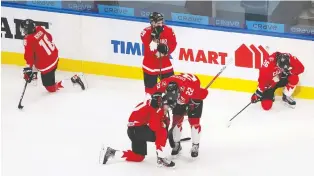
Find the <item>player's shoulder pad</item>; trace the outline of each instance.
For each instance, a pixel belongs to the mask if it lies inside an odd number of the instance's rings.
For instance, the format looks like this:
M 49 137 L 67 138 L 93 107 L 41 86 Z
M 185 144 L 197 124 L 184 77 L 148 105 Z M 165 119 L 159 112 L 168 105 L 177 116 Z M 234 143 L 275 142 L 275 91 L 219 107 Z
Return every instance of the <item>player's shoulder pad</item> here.
M 289 53 L 286 53 L 289 55 L 290 59 L 298 60 L 299 59 L 295 56 Z
M 35 27 L 36 31 L 40 30 L 44 30 L 45 32 L 45 29 L 41 26 L 37 26 Z
M 173 28 L 167 25 L 164 25 L 164 28 L 169 30 L 173 30 Z
M 151 26 L 149 26 L 143 29 L 146 31 L 150 31 L 151 30 Z
M 272 62 L 273 61 L 275 61 L 276 55 L 278 52 L 275 52 L 271 54 L 268 58 L 268 60 Z
M 174 34 L 174 31 L 172 27 L 165 25 L 164 29 L 165 27 L 165 31 L 168 31 Z

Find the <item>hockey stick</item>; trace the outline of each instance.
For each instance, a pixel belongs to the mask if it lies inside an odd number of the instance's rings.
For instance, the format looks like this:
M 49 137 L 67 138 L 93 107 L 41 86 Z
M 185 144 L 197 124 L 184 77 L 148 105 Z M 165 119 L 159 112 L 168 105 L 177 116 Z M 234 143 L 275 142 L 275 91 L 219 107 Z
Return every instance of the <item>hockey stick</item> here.
M 25 81 L 25 83 L 23 91 L 21 96 L 20 99 L 18 106 L 18 109 L 23 109 L 24 105 L 23 107 L 22 104 L 21 104 L 26 90 L 28 83 L 28 81 Z
M 233 58 L 231 58 L 227 63 L 215 76 L 209 83 L 205 88 L 206 89 L 208 89 L 213 83 L 221 74 L 233 60 Z M 174 147 L 175 143 L 174 145 L 173 135 L 173 131 L 175 127 L 178 123 L 180 123 L 181 119 L 177 122 L 177 124 L 174 124 L 169 131 L 168 134 L 169 143 L 172 148 L 174 148 Z M 190 137 L 189 141 L 191 139 Z M 180 142 L 182 140 L 181 138 Z
M 231 125 L 231 123 L 233 119 L 234 119 L 243 111 L 249 106 L 253 103 L 251 102 L 248 104 L 240 111 L 229 120 L 228 129 Z

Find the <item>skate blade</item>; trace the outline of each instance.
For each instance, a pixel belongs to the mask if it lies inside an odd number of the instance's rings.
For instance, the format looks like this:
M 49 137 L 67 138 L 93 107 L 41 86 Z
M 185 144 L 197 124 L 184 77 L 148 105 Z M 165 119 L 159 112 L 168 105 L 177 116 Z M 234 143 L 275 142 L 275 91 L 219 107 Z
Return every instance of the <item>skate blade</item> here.
M 181 151 L 176 155 L 171 155 L 171 159 L 176 159 L 180 157 L 181 155 Z
M 99 164 L 103 164 L 106 152 L 106 149 L 104 145 L 102 145 L 99 157 Z
M 89 86 L 88 85 L 87 79 L 85 75 L 83 74 L 85 73 L 78 73 L 79 76 L 84 84 L 85 88 L 85 90 L 88 89 Z
M 157 164 L 157 167 L 160 168 L 174 169 L 176 168 L 176 165 L 171 167 L 166 166 L 162 164 Z
M 284 101 L 281 102 L 285 105 L 283 106 L 285 106 L 292 109 L 295 109 L 296 105 L 291 105 L 288 103 Z

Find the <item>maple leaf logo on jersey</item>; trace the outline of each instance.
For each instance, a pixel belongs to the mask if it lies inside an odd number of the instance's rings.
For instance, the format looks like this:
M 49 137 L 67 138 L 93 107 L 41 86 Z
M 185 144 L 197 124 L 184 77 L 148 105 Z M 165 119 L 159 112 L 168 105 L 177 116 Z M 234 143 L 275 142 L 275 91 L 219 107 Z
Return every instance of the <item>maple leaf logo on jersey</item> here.
M 162 86 L 164 87 L 168 86 L 167 85 L 165 81 L 162 81 Z

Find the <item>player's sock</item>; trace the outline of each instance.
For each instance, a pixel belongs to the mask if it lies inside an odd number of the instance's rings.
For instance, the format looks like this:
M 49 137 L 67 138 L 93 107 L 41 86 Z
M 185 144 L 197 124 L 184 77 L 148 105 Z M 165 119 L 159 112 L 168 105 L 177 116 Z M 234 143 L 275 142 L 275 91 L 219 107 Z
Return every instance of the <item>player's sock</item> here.
M 200 118 L 189 118 L 189 122 L 191 127 L 191 131 L 192 143 L 197 144 L 200 142 L 201 127 L 200 122 Z
M 287 103 L 292 107 L 294 107 L 296 105 L 296 101 L 292 98 L 292 94 L 293 94 L 296 88 L 296 86 L 294 85 L 292 85 L 288 83 L 285 87 L 283 93 L 283 95 L 282 100 Z
M 125 158 L 126 161 L 140 162 L 144 160 L 145 156 L 143 155 L 137 154 L 130 150 L 128 150 L 126 151 L 120 152 L 120 150 L 117 154 L 117 158 Z
M 182 149 L 182 147 L 180 143 L 182 132 L 182 124 L 184 116 L 176 115 L 174 115 L 173 118 L 173 125 L 175 125 L 172 132 L 173 142 L 174 140 L 174 146 L 172 150 L 171 155 L 173 155 L 174 156 L 179 154 L 179 153 Z
M 173 138 L 174 142 L 180 142 L 181 138 L 182 130 L 182 126 L 183 118 L 184 118 L 183 116 L 175 115 L 173 117 L 173 123 L 171 124 L 175 125 L 174 129 L 173 130 Z
M 200 118 L 189 118 L 189 122 L 191 126 L 191 133 L 192 141 L 193 145 L 192 143 L 191 156 L 193 157 L 197 157 L 198 155 L 199 148 L 200 138 L 201 131 Z

